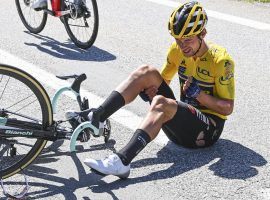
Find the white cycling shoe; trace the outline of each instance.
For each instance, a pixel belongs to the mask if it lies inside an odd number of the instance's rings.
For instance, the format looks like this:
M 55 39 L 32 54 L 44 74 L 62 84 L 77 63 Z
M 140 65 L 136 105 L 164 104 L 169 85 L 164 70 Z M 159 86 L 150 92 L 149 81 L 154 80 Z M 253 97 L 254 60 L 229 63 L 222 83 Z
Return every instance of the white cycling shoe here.
M 130 164 L 127 166 L 124 165 L 118 155 L 114 154 L 113 154 L 108 157 L 102 160 L 88 159 L 84 160 L 84 163 L 93 170 L 100 174 L 105 175 L 113 175 L 118 176 L 118 177 L 123 179 L 128 178 L 128 177 L 130 173 Z

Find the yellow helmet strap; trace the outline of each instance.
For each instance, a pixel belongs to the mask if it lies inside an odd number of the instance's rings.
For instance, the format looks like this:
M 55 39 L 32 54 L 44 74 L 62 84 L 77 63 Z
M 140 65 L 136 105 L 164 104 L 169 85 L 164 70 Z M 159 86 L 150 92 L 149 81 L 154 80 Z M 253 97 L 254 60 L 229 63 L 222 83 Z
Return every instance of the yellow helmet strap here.
M 198 53 L 201 48 L 202 44 L 202 38 L 200 37 L 201 35 L 201 33 L 197 35 L 197 36 L 199 40 L 199 46 L 197 50 L 193 55 L 194 56 Z

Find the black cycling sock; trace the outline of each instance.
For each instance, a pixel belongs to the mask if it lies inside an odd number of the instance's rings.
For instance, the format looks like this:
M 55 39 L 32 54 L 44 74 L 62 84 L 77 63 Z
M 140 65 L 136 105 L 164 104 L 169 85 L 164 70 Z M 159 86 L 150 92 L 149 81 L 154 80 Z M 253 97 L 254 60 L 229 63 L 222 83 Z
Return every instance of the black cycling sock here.
M 112 91 L 112 92 L 108 98 L 103 102 L 97 110 L 96 112 L 100 112 L 100 121 L 103 122 L 115 112 L 125 105 L 125 101 L 123 97 L 120 93 L 116 91 Z
M 167 83 L 163 80 L 161 84 L 158 89 L 157 95 L 161 95 L 167 98 L 176 99 L 173 92 Z
M 125 105 L 125 101 L 123 97 L 120 93 L 116 91 L 112 91 L 112 92 L 106 100 L 97 108 L 91 108 L 87 110 L 80 112 L 80 117 L 81 115 L 84 119 L 88 119 L 89 117 L 89 113 L 92 112 L 91 123 L 97 128 L 99 128 L 99 122 L 103 122 L 115 112 Z
M 151 140 L 150 136 L 143 130 L 141 129 L 137 129 L 128 144 L 118 152 L 116 153 L 120 158 L 123 164 L 127 166 L 127 165 L 131 164 L 130 163 L 139 153 Z

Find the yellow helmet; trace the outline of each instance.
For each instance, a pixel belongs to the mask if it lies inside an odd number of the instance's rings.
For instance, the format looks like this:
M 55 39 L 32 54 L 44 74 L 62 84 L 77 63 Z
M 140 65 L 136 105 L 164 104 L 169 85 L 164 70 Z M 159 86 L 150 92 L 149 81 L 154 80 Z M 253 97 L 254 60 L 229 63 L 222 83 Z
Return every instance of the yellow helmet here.
M 205 11 L 201 5 L 197 2 L 196 1 L 192 1 L 184 4 L 175 9 L 171 15 L 169 20 L 168 27 L 170 33 L 173 37 L 178 39 L 183 38 L 185 38 L 200 34 L 205 27 L 207 23 L 208 18 Z

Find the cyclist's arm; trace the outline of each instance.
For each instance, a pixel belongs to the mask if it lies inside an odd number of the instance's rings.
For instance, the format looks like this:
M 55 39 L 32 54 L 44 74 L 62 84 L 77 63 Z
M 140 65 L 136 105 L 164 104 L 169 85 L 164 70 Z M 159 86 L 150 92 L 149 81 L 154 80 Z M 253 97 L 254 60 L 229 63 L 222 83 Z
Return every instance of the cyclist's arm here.
M 177 44 L 175 43 L 174 42 L 168 50 L 167 54 L 167 58 L 160 71 L 160 73 L 165 82 L 169 85 L 171 81 L 175 75 L 177 73 L 179 64 L 177 63 L 175 63 L 179 61 L 179 56 L 181 56 L 178 49 L 177 48 Z
M 216 68 L 215 85 L 217 94 L 216 97 L 207 94 L 202 91 L 198 95 L 197 99 L 201 104 L 210 109 L 220 114 L 224 115 L 228 115 L 232 113 L 234 105 L 235 86 L 234 81 L 234 64 L 233 59 L 232 61 L 230 57 L 226 57 L 226 59 L 221 59 L 217 64 Z
M 229 115 L 232 113 L 234 105 L 234 100 L 226 99 L 221 99 L 207 94 L 202 91 L 201 91 L 197 98 L 197 99 L 200 103 L 201 104 L 206 107 L 220 114 L 225 115 Z

